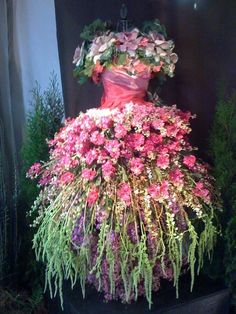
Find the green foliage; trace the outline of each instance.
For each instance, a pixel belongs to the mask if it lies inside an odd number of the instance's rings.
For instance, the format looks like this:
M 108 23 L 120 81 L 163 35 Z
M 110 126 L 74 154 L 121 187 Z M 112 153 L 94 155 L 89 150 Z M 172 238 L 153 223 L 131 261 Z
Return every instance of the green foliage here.
M 105 31 L 109 29 L 109 26 L 107 22 L 103 22 L 103 21 L 99 19 L 95 19 L 91 24 L 85 26 L 81 34 L 80 35 L 81 38 L 86 41 L 91 41 L 96 36 L 98 36 L 105 32 Z
M 37 182 L 33 182 L 26 178 L 26 172 L 32 164 L 39 161 L 48 159 L 49 150 L 46 139 L 51 139 L 61 126 L 61 122 L 63 118 L 64 111 L 62 97 L 59 88 L 56 75 L 52 72 L 48 88 L 42 93 L 39 85 L 37 81 L 32 93 L 31 110 L 28 114 L 26 124 L 26 134 L 24 142 L 22 146 L 21 155 L 21 162 L 20 193 L 18 199 L 18 230 L 21 237 L 21 248 L 19 254 L 19 263 L 20 283 L 25 286 L 27 284 L 32 291 L 32 302 L 38 303 L 42 299 L 43 293 L 42 285 L 43 279 L 42 280 L 43 275 L 39 265 L 36 263 L 34 253 L 32 249 L 32 242 L 33 234 L 28 225 L 31 222 L 27 221 L 26 214 L 30 209 L 39 192 L 37 185 Z
M 42 296 L 43 296 L 42 289 L 40 288 L 36 289 L 33 294 L 32 296 L 29 296 L 27 292 L 24 290 L 17 291 L 9 289 L 1 289 L 0 287 L 0 313 L 9 314 L 19 314 L 42 313 L 46 313 L 46 310 L 44 306 Z
M 222 246 L 225 252 L 224 266 L 225 268 L 225 281 L 230 288 L 232 293 L 232 300 L 234 305 L 236 306 L 236 228 L 236 148 L 236 91 L 233 91 L 228 97 L 222 89 L 217 103 L 215 116 L 212 130 L 210 138 L 210 154 L 212 158 L 214 166 L 214 174 L 218 185 L 221 190 L 224 203 L 224 211 L 222 216 L 223 234 L 223 241 Z M 215 258 L 218 265 L 222 264 L 218 261 L 222 261 L 222 252 L 218 252 L 218 254 Z M 219 268 L 221 274 L 223 273 Z
M 214 222 L 214 212 L 206 204 L 206 212 L 202 218 L 202 230 L 197 230 L 195 222 L 190 219 L 186 213 L 184 217 L 187 225 L 187 229 L 178 235 L 176 231 L 176 222 L 171 212 L 166 212 L 167 227 L 161 223 L 162 216 L 154 217 L 159 221 L 160 231 L 157 250 L 153 257 L 149 256 L 146 227 L 140 218 L 140 213 L 134 216 L 134 210 L 130 210 L 124 223 L 120 224 L 119 215 L 110 215 L 108 219 L 103 221 L 98 235 L 96 263 L 91 266 L 91 247 L 89 241 L 85 241 L 73 251 L 71 233 L 78 217 L 84 216 L 83 238 L 88 240 L 93 229 L 96 206 L 90 208 L 86 206 L 87 193 L 84 193 L 82 184 L 83 180 L 81 176 L 77 176 L 73 181 L 69 183 L 56 193 L 50 203 L 39 215 L 37 222 L 38 228 L 34 236 L 34 247 L 37 258 L 47 264 L 46 273 L 46 283 L 53 297 L 58 291 L 63 306 L 62 285 L 64 279 L 70 279 L 72 288 L 77 280 L 80 282 L 83 295 L 85 295 L 85 289 L 86 279 L 89 273 L 95 275 L 98 280 L 98 290 L 101 290 L 102 279 L 103 275 L 102 264 L 105 255 L 107 259 L 110 291 L 114 295 L 117 288 L 114 270 L 115 261 L 119 260 L 122 283 L 124 287 L 125 299 L 127 302 L 133 293 L 137 300 L 138 294 L 138 285 L 143 279 L 145 291 L 145 295 L 150 307 L 152 303 L 153 269 L 155 262 L 159 260 L 164 274 L 165 272 L 164 258 L 167 257 L 174 272 L 174 284 L 176 288 L 176 293 L 178 297 L 178 284 L 182 266 L 183 255 L 182 248 L 187 246 L 188 250 L 187 255 L 192 278 L 191 287 L 193 287 L 196 264 L 199 270 L 202 266 L 204 255 L 212 252 L 217 234 L 216 228 L 212 222 Z M 120 239 L 120 247 L 118 253 L 112 250 L 109 239 L 113 226 Z M 128 230 L 128 224 L 132 221 L 135 225 L 135 232 L 138 238 L 138 242 L 131 242 Z M 108 197 L 105 202 L 107 208 L 112 207 L 115 213 L 119 210 L 116 200 L 112 200 Z M 116 179 L 115 186 L 125 178 L 129 177 L 124 167 Z M 47 192 L 43 192 L 37 199 L 32 211 L 37 210 L 38 206 L 37 202 L 41 203 L 40 198 L 47 197 Z M 130 274 L 129 260 L 136 260 L 137 264 Z M 106 183 L 102 183 L 101 190 L 108 190 Z
M 157 19 L 153 20 L 155 21 L 145 21 L 143 24 L 143 25 L 142 29 L 144 33 L 147 33 L 151 31 L 157 32 L 161 34 L 166 38 L 167 38 L 167 34 L 165 26 L 160 24 L 160 21 Z
M 229 201 L 232 202 L 236 194 L 236 180 L 235 182 L 236 170 L 235 166 L 236 160 L 236 92 L 233 92 L 230 97 L 226 98 L 221 95 L 218 101 L 215 116 L 213 127 L 210 140 L 210 150 L 214 163 L 214 171 L 216 179 L 218 184 L 222 190 L 223 196 L 226 196 Z
M 42 93 L 39 85 L 36 81 L 36 85 L 32 91 L 32 102 L 31 104 L 32 110 L 28 113 L 26 125 L 26 136 L 23 144 L 21 153 L 22 161 L 21 190 L 27 204 L 27 208 L 31 206 L 38 193 L 38 189 L 35 183 L 25 178 L 25 173 L 33 163 L 48 159 L 48 147 L 46 139 L 51 139 L 56 131 L 60 128 L 64 112 L 63 103 L 56 76 L 52 73 L 50 78 L 50 82 L 47 90 Z

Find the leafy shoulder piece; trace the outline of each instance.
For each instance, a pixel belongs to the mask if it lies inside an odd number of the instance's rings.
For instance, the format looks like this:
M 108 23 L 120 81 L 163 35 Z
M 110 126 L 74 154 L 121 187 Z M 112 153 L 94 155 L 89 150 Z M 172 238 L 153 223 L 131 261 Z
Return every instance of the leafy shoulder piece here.
M 144 33 L 155 32 L 156 32 L 163 35 L 165 39 L 166 37 L 167 39 L 167 34 L 166 29 L 164 25 L 161 25 L 160 21 L 157 19 L 153 20 L 155 21 L 146 21 L 143 23 L 142 30 Z
M 100 36 L 110 29 L 110 23 L 105 21 L 105 22 L 99 19 L 95 19 L 91 24 L 85 26 L 81 34 L 80 35 L 81 39 L 82 39 L 85 41 L 92 41 L 95 37 Z

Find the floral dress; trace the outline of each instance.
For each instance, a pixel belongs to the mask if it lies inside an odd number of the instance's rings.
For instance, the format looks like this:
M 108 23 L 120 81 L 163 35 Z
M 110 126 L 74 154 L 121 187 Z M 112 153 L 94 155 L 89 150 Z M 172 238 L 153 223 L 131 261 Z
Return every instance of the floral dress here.
M 106 300 L 119 299 L 124 302 L 135 300 L 141 295 L 145 295 L 150 307 L 152 302 L 152 292 L 159 290 L 162 278 L 173 282 L 178 296 L 178 281 L 182 272 L 190 270 L 193 284 L 195 271 L 202 267 L 204 254 L 211 253 L 216 239 L 217 231 L 215 220 L 215 212 L 218 207 L 218 199 L 208 172 L 208 166 L 196 158 L 193 147 L 189 144 L 188 135 L 191 130 L 189 122 L 192 117 L 192 113 L 180 111 L 176 106 L 161 106 L 146 99 L 147 90 L 150 79 L 157 74 L 163 73 L 172 76 L 177 58 L 176 54 L 172 53 L 173 42 L 165 40 L 163 35 L 153 32 L 144 35 L 137 28 L 129 32 L 121 33 L 108 32 L 94 38 L 85 49 L 85 44 L 76 50 L 74 61 L 76 65 L 75 74 L 81 78 L 86 75 L 96 82 L 101 81 L 105 90 L 99 107 L 80 114 L 77 118 L 67 120 L 64 126 L 49 143 L 50 157 L 47 162 L 34 164 L 27 173 L 30 178 L 38 178 L 41 190 L 32 210 L 38 213 L 33 225 L 37 228 L 33 242 L 37 257 L 46 263 L 46 280 L 51 292 L 58 289 L 62 299 L 62 284 L 64 279 L 71 280 L 72 287 L 79 280 L 84 296 L 86 284 L 90 284 L 103 293 Z M 112 46 L 113 52 L 109 60 L 105 58 Z

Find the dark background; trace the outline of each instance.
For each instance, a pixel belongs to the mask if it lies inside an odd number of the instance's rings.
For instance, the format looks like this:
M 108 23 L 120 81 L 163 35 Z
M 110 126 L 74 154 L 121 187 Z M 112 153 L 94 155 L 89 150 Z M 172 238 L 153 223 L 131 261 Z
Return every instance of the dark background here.
M 120 4 L 125 3 L 128 9 L 128 18 L 137 26 L 141 25 L 143 21 L 158 18 L 167 28 L 168 37 L 174 40 L 176 45 L 175 50 L 179 57 L 175 78 L 169 78 L 163 87 L 160 95 L 167 105 L 177 104 L 179 108 L 190 111 L 197 114 L 197 118 L 192 123 L 193 131 L 191 137 L 192 143 L 200 148 L 200 155 L 206 157 L 207 142 L 215 107 L 219 82 L 225 80 L 229 90 L 236 86 L 236 0 L 230 0 L 128 0 L 124 1 L 116 0 L 55 0 L 58 41 L 64 99 L 67 116 L 75 116 L 82 110 L 99 106 L 102 88 L 89 83 L 79 86 L 72 74 L 73 69 L 72 60 L 75 48 L 81 43 L 79 35 L 85 25 L 90 23 L 95 19 L 111 20 L 116 23 L 119 18 Z M 198 5 L 194 10 L 194 3 Z

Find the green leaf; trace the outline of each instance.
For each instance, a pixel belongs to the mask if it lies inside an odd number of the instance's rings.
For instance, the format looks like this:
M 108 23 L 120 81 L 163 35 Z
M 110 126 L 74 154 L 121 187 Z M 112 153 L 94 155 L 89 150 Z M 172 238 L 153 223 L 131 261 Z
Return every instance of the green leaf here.
M 111 59 L 112 56 L 114 51 L 114 47 L 112 46 L 106 50 L 101 56 L 100 58 L 101 62 L 107 61 Z
M 126 61 L 127 57 L 127 53 L 120 53 L 118 56 L 117 61 L 117 65 L 124 65 Z

